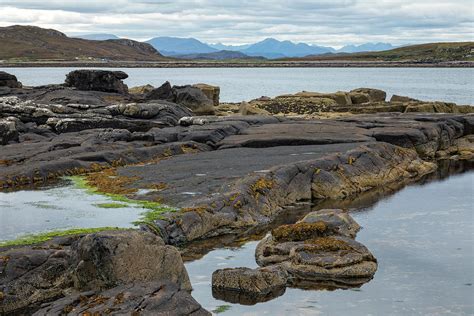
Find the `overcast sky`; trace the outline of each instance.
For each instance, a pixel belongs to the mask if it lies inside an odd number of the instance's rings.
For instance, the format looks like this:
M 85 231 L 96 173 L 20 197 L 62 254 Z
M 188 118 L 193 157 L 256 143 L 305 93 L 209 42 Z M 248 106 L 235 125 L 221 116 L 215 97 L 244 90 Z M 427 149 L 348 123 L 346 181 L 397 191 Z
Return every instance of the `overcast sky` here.
M 218 1 L 202 0 L 80 0 L 75 1 L 63 0 L 0 0 L 0 27 L 16 24 L 25 24 L 57 29 L 69 35 L 89 33 L 112 33 L 118 36 L 140 40 L 144 40 L 157 36 L 194 37 L 209 43 L 222 42 L 228 44 L 237 44 L 254 42 L 269 37 L 286 40 L 338 47 L 347 44 L 355 44 L 367 42 L 389 42 L 393 44 L 400 44 L 443 41 L 474 41 L 474 0 L 445 1 L 425 0 L 324 0 L 320 1 L 298 0 L 272 0 L 268 1 L 250 0 L 222 0 Z

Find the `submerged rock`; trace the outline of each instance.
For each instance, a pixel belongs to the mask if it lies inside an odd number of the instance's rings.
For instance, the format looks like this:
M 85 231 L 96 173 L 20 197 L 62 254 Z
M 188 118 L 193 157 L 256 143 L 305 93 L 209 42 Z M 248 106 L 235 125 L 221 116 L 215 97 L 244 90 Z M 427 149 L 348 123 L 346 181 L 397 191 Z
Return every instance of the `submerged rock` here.
M 88 90 L 110 92 L 122 93 L 124 94 L 128 92 L 128 87 L 121 81 L 129 76 L 125 72 L 119 71 L 91 70 L 75 70 L 66 75 L 65 86 L 74 87 L 80 90 Z

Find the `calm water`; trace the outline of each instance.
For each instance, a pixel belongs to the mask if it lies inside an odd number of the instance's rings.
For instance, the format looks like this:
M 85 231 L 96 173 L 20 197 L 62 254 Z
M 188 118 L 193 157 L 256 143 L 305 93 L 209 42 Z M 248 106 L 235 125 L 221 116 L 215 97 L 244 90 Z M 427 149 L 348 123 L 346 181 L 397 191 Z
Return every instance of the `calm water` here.
M 129 206 L 122 208 L 105 208 L 97 206 L 100 204 L 114 202 L 107 197 L 95 194 L 88 194 L 86 190 L 78 188 L 71 184 L 69 185 L 34 190 L 9 192 L 0 192 L 0 241 L 11 240 L 23 235 L 39 233 L 52 230 L 61 230 L 73 228 L 116 227 L 133 227 L 132 222 L 137 220 L 144 209 L 139 207 Z
M 333 92 L 339 90 L 347 91 L 359 87 L 371 87 L 386 90 L 389 98 L 392 94 L 406 95 L 423 100 L 436 100 L 454 102 L 461 104 L 474 104 L 474 69 L 468 68 L 322 68 L 175 68 L 168 69 L 149 68 L 119 69 L 129 73 L 129 78 L 125 81 L 130 87 L 149 83 L 157 87 L 167 80 L 174 84 L 179 85 L 202 82 L 221 86 L 221 100 L 225 102 L 238 102 L 255 98 L 265 95 L 271 97 L 282 94 L 303 91 Z M 16 75 L 25 85 L 41 85 L 64 82 L 65 75 L 74 68 L 0 68 L 0 70 L 6 71 Z
M 207 309 L 212 310 L 221 305 L 230 305 L 230 309 L 223 315 L 346 315 L 350 310 L 350 315 L 474 315 L 474 171 L 465 174 L 453 176 L 445 180 L 421 185 L 410 186 L 369 208 L 353 213 L 353 216 L 363 228 L 357 236 L 357 240 L 366 245 L 378 259 L 379 266 L 374 279 L 364 285 L 358 290 L 310 291 L 288 288 L 284 295 L 270 301 L 252 306 L 233 304 L 217 300 L 212 297 L 210 282 L 213 271 L 220 268 L 245 266 L 255 268 L 254 252 L 257 242 L 250 242 L 239 248 L 221 249 L 210 252 L 201 259 L 185 264 L 194 288 L 193 297 Z

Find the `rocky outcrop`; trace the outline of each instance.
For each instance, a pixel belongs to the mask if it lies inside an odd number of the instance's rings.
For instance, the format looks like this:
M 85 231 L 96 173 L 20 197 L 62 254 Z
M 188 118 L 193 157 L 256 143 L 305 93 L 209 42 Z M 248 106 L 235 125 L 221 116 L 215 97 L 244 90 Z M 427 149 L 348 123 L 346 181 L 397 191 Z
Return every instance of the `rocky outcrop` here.
M 145 298 L 151 303 L 158 303 L 151 310 L 163 313 L 174 307 L 196 311 L 201 310 L 199 305 L 189 295 L 191 287 L 187 273 L 177 249 L 166 245 L 158 236 L 145 232 L 128 230 L 124 231 L 112 231 L 83 235 L 59 237 L 39 245 L 0 250 L 0 291 L 2 295 L 0 302 L 0 314 L 17 313 L 31 313 L 38 309 L 43 303 L 59 299 L 38 313 L 47 314 L 58 308 L 67 308 L 62 312 L 75 314 L 83 311 L 99 309 L 104 312 L 115 299 L 119 310 L 129 313 L 140 307 L 140 302 Z M 161 300 L 150 294 L 163 288 L 164 284 L 170 284 L 163 292 L 163 296 L 174 297 L 174 301 Z M 81 295 L 87 297 L 87 302 L 99 304 L 82 304 Z M 91 291 L 83 294 L 74 294 L 85 290 Z M 67 298 L 61 300 L 61 298 L 67 294 Z
M 253 269 L 247 268 L 229 268 L 217 270 L 212 274 L 212 280 L 213 296 L 224 300 L 236 303 L 250 304 L 264 301 L 272 299 L 283 294 L 287 283 L 288 275 L 285 270 L 277 266 Z
M 201 89 L 190 85 L 180 86 L 171 86 L 170 82 L 165 82 L 163 85 L 149 92 L 146 96 L 146 100 L 165 100 L 179 104 L 188 108 L 195 114 L 205 115 L 208 114 L 214 114 L 215 111 L 214 106 L 215 101 L 207 96 Z
M 74 315 L 78 316 L 89 315 L 120 314 L 125 315 L 168 315 L 185 316 L 189 315 L 198 316 L 207 316 L 211 314 L 202 308 L 200 304 L 194 300 L 188 291 L 179 288 L 175 283 L 165 282 L 133 282 L 133 283 L 116 287 L 105 291 L 90 291 L 72 295 L 66 297 L 50 303 L 44 304 L 40 310 L 33 314 L 34 316 L 51 315 Z
M 5 88 L 3 87 L 10 88 L 21 88 L 22 86 L 21 82 L 18 81 L 16 76 L 13 75 L 3 71 L 0 71 L 0 88 Z
M 121 81 L 128 77 L 128 75 L 121 71 L 90 70 L 75 70 L 66 75 L 65 86 L 74 87 L 79 90 L 83 90 L 87 91 L 90 90 L 97 91 L 121 93 L 123 94 L 128 93 L 128 87 Z
M 156 88 L 149 84 L 147 84 L 145 85 L 133 87 L 128 89 L 128 92 L 131 94 L 146 94 L 150 92 Z
M 343 287 L 341 288 L 358 287 L 370 280 L 377 270 L 377 261 L 367 248 L 354 240 L 360 227 L 349 215 L 341 210 L 322 210 L 309 213 L 301 220 L 294 224 L 281 226 L 275 229 L 257 245 L 255 256 L 257 263 L 262 267 L 257 269 L 241 268 L 229 268 L 214 271 L 212 281 L 213 293 L 225 299 L 228 292 L 236 292 L 241 295 L 254 296 L 257 301 L 260 296 L 263 300 L 271 293 L 277 292 L 282 293 L 281 288 L 287 286 L 297 287 L 301 284 L 305 288 Z
M 211 100 L 212 100 L 214 106 L 218 106 L 220 102 L 220 87 L 207 84 L 199 83 L 200 84 L 195 84 L 191 86 L 199 89 Z
M 6 117 L 8 118 L 0 119 L 0 145 L 5 145 L 13 141 L 18 141 L 19 137 L 18 127 L 19 121 L 19 120 L 13 117 Z
M 249 101 L 250 105 L 267 111 L 273 114 L 307 115 L 305 116 L 318 115 L 325 112 L 362 114 L 375 113 L 400 112 L 402 113 L 411 112 L 446 113 L 474 113 L 474 107 L 458 105 L 453 103 L 439 102 L 426 102 L 404 97 L 394 95 L 389 102 L 386 102 L 386 92 L 378 89 L 364 88 L 360 88 L 346 92 L 340 91 L 333 93 L 325 93 L 309 92 L 305 91 L 294 94 L 281 95 L 274 98 L 265 97 Z

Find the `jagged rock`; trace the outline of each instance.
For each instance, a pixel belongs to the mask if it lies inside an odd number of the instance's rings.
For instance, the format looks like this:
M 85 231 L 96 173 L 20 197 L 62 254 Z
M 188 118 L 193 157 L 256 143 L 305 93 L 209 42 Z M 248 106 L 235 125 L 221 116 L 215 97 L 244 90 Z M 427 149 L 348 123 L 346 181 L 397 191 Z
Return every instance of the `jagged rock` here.
M 134 282 L 130 284 L 119 286 L 106 291 L 98 292 L 92 291 L 71 295 L 53 302 L 44 304 L 40 310 L 33 314 L 34 316 L 49 315 L 75 315 L 79 316 L 88 315 L 101 315 L 105 314 L 126 315 L 168 315 L 185 316 L 189 315 L 198 316 L 206 316 L 211 314 L 202 308 L 200 304 L 194 300 L 188 291 L 182 289 L 174 283 L 158 281 L 160 282 Z
M 19 135 L 18 128 L 19 120 L 13 117 L 8 117 L 4 119 L 0 119 L 0 145 L 5 145 L 12 141 L 18 141 Z
M 156 88 L 149 84 L 147 84 L 145 85 L 133 87 L 128 89 L 128 92 L 131 94 L 146 94 L 154 90 Z
M 150 233 L 128 230 L 102 232 L 93 234 L 59 237 L 39 245 L 13 248 L 0 250 L 0 290 L 3 294 L 3 298 L 0 303 L 0 314 L 19 313 L 25 313 L 29 314 L 45 302 L 60 298 L 71 291 L 87 289 L 98 293 L 102 290 L 136 282 L 166 282 L 174 283 L 178 289 L 190 292 L 191 287 L 187 273 L 185 269 L 178 250 L 171 246 L 166 246 L 162 239 Z
M 207 84 L 200 83 L 198 84 L 191 85 L 194 87 L 199 89 L 211 100 L 212 100 L 214 106 L 218 106 L 219 105 L 220 87 Z
M 15 88 L 21 88 L 22 86 L 21 82 L 18 81 L 16 76 L 13 75 L 3 71 L 0 71 L 0 87 Z
M 88 90 L 120 93 L 124 94 L 128 92 L 128 87 L 121 81 L 129 76 L 121 71 L 90 70 L 75 70 L 66 75 L 65 86 L 74 87 L 80 90 Z
M 170 83 L 167 80 L 164 84 L 159 87 L 154 89 L 151 91 L 147 93 L 145 98 L 148 100 L 164 100 L 173 102 L 175 100 L 175 96 L 172 88 Z
M 386 99 L 386 92 L 382 90 L 370 88 L 359 88 L 350 91 L 350 94 L 356 93 L 360 93 L 368 95 L 368 102 L 384 102 Z
M 213 101 L 206 96 L 200 89 L 190 86 L 173 86 L 173 90 L 175 95 L 175 100 L 174 102 L 185 106 L 193 111 L 193 113 L 202 115 L 209 114 L 214 114 L 215 111 Z

